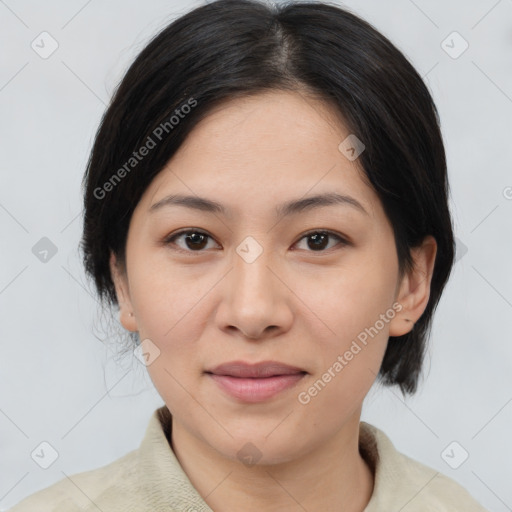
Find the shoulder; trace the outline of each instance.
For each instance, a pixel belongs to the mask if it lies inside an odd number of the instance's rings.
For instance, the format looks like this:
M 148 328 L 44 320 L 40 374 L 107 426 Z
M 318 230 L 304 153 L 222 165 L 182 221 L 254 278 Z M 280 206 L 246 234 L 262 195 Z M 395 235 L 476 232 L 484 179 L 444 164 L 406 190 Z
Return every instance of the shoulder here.
M 135 450 L 109 464 L 96 469 L 67 476 L 50 486 L 34 493 L 21 501 L 7 512 L 32 512 L 36 511 L 53 512 L 95 512 L 103 506 L 109 506 L 105 509 L 114 512 L 123 510 L 125 512 L 131 510 L 126 503 L 120 504 L 119 499 L 120 495 L 128 498 L 133 491 L 133 485 L 136 481 L 136 467 L 137 451 Z
M 363 455 L 373 461 L 375 475 L 374 492 L 365 512 L 372 512 L 385 509 L 395 509 L 405 512 L 423 512 L 427 510 L 436 510 L 436 512 L 487 512 L 485 508 L 476 501 L 468 491 L 453 479 L 434 469 L 413 459 L 398 451 L 384 432 L 376 427 L 361 421 L 360 432 L 360 444 Z
M 138 448 L 109 464 L 99 468 L 65 477 L 55 484 L 24 499 L 8 512 L 134 512 L 168 510 L 197 510 L 197 512 L 211 512 L 182 469 L 168 441 L 172 426 L 172 416 L 165 405 L 154 411 L 147 426 L 145 434 Z

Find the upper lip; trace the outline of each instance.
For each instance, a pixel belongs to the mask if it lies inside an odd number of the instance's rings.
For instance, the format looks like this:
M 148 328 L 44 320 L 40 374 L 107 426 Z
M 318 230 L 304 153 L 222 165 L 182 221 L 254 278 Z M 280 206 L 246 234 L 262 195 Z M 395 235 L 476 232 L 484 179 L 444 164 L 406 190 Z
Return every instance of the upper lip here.
M 229 376 L 241 378 L 262 378 L 283 375 L 290 375 L 302 373 L 306 373 L 305 371 L 299 368 L 275 361 L 264 361 L 254 364 L 241 361 L 234 361 L 232 362 L 224 363 L 206 372 L 218 375 Z

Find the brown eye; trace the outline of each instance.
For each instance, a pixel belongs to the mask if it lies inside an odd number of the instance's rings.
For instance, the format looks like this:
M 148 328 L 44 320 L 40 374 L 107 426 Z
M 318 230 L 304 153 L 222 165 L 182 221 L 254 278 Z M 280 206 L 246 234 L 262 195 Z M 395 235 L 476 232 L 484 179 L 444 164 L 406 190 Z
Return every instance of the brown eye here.
M 310 232 L 303 236 L 301 240 L 308 239 L 307 246 L 310 251 L 317 252 L 325 252 L 325 248 L 332 248 L 333 246 L 328 247 L 330 239 L 334 239 L 338 240 L 338 244 L 334 244 L 343 246 L 349 244 L 342 237 L 332 232 L 326 231 L 314 231 Z
M 209 235 L 199 230 L 189 229 L 171 235 L 164 240 L 165 245 L 174 245 L 180 250 L 186 252 L 203 252 L 208 246 L 208 241 L 214 239 Z M 310 252 L 325 252 L 337 245 L 344 246 L 349 244 L 346 240 L 339 235 L 329 231 L 313 231 L 304 235 L 300 240 L 307 239 L 307 248 L 303 250 Z M 331 243 L 336 240 L 338 243 Z M 181 240 L 181 243 L 176 242 Z
M 187 230 L 173 235 L 165 239 L 165 243 L 177 245 L 181 249 L 190 252 L 199 252 L 203 250 L 207 245 L 208 240 L 212 238 L 209 235 L 203 232 L 196 230 Z M 175 241 L 180 239 L 184 240 L 185 246 L 175 243 Z

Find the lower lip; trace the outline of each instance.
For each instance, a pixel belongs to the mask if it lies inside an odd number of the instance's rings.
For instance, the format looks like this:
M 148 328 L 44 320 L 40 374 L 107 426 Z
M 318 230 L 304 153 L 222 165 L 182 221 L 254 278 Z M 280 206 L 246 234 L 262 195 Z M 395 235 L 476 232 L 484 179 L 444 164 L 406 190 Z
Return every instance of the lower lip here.
M 305 373 L 275 376 L 263 378 L 241 378 L 212 374 L 208 374 L 223 390 L 233 397 L 246 402 L 256 403 L 267 400 L 281 392 L 294 386 L 305 376 Z

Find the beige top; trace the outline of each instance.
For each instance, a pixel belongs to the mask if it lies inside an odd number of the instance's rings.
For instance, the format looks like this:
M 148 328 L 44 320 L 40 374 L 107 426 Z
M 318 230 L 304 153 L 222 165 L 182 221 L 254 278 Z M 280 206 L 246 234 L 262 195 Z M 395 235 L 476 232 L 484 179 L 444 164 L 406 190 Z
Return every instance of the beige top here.
M 73 475 L 35 493 L 20 502 L 9 512 L 212 512 L 185 474 L 169 443 L 172 416 L 165 405 L 153 412 L 140 447 L 104 467 Z M 373 494 L 364 512 L 423 512 L 427 511 L 444 512 L 487 512 L 467 491 L 452 479 L 398 452 L 389 439 L 382 431 L 367 423 L 360 421 L 360 452 L 373 469 L 375 477 Z

